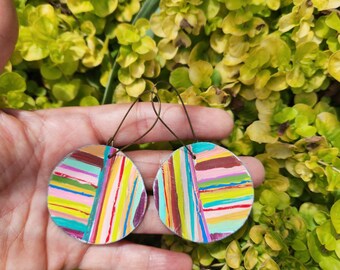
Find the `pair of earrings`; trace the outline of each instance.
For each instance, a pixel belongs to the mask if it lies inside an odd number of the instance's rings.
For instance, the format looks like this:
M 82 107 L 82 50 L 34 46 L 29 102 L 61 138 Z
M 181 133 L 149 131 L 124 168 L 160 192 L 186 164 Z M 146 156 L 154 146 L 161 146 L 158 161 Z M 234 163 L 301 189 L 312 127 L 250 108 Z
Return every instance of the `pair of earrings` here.
M 68 234 L 84 242 L 91 244 L 106 244 L 118 241 L 132 232 L 142 221 L 147 205 L 147 195 L 142 177 L 138 169 L 133 163 L 122 151 L 149 133 L 159 120 L 180 141 L 176 135 L 160 117 L 161 105 L 157 93 L 151 92 L 152 96 L 157 98 L 159 106 L 158 112 L 152 99 L 152 105 L 157 117 L 154 123 L 146 133 L 129 145 L 119 149 L 113 147 L 113 142 L 126 117 L 139 98 L 131 105 L 112 138 L 108 141 L 107 145 L 88 145 L 74 151 L 67 155 L 56 167 L 51 175 L 48 188 L 48 207 L 52 220 Z M 153 187 L 153 192 L 160 219 L 171 231 L 183 238 L 195 242 L 207 243 L 223 239 L 236 231 L 244 224 L 251 210 L 254 197 L 253 184 L 249 173 L 244 165 L 232 152 L 218 145 L 208 142 L 197 142 L 186 146 L 182 141 L 183 146 L 175 151 L 163 162 L 156 175 Z M 194 138 L 196 138 L 188 113 L 179 93 L 175 90 L 183 106 Z

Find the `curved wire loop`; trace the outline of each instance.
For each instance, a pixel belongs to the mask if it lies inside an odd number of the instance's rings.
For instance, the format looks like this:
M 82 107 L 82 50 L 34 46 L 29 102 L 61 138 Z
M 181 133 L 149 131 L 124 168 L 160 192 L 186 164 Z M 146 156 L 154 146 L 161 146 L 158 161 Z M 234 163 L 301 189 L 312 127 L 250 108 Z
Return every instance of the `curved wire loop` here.
M 197 159 L 195 155 L 187 146 L 174 132 L 164 121 L 160 116 L 160 113 L 161 112 L 157 113 L 156 108 L 153 101 L 152 100 L 152 105 L 153 109 L 159 120 L 168 130 L 187 150 L 193 159 Z M 169 84 L 171 88 L 175 91 L 181 103 L 183 108 L 190 127 L 193 137 L 195 141 L 198 141 L 195 133 L 187 110 L 183 100 L 180 95 L 178 91 L 172 85 L 167 82 L 164 82 L 168 84 Z M 163 82 L 159 82 L 154 85 L 155 88 L 158 83 L 162 83 Z
M 134 144 L 138 141 L 145 137 L 154 127 L 161 118 L 160 119 L 161 107 L 161 101 L 157 93 L 151 90 L 146 90 L 148 91 L 145 91 L 136 98 L 136 99 L 131 105 L 128 110 L 125 114 L 112 137 L 108 140 L 107 145 L 112 146 L 117 135 L 128 115 L 132 109 L 139 100 L 141 96 L 148 93 L 148 92 L 152 94 L 151 99 L 152 106 L 154 111 L 156 115 L 157 116 L 155 121 L 154 122 L 146 132 L 136 139 L 127 145 L 119 149 L 112 154 L 107 157 L 111 158 L 117 154 L 117 153 L 122 151 Z M 156 109 L 154 100 L 155 96 L 157 100 L 159 105 L 158 108 L 158 112 Z

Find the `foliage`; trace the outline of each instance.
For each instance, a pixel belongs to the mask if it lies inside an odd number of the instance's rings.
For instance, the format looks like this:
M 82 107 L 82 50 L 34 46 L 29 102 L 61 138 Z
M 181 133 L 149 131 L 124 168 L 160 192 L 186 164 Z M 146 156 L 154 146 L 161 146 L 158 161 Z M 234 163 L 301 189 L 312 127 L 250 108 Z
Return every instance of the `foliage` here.
M 229 238 L 209 245 L 198 245 L 170 236 L 164 237 L 163 247 L 191 254 L 195 269 L 340 269 L 340 154 L 339 92 L 340 88 L 340 1 L 334 0 L 186 0 L 167 0 L 142 2 L 138 0 L 118 1 L 106 0 L 66 1 L 16 0 L 20 24 L 19 39 L 13 56 L 0 77 L 0 107 L 34 109 L 75 105 L 88 106 L 106 102 L 130 102 L 146 89 L 152 88 L 157 84 L 158 92 L 163 102 L 179 102 L 176 94 L 169 85 L 177 88 L 186 104 L 216 107 L 228 110 L 235 120 L 235 127 L 231 136 L 221 142 L 236 154 L 257 156 L 264 164 L 266 171 L 266 181 L 256 191 L 256 198 L 251 218 L 243 228 Z

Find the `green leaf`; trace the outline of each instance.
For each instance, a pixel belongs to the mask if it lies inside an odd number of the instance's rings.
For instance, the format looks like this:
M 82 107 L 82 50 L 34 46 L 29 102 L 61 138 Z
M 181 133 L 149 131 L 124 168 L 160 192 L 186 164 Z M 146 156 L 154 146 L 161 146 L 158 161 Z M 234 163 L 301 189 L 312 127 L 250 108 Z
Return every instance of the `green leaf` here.
M 131 84 L 126 86 L 126 91 L 129 96 L 133 97 L 137 97 L 143 93 L 146 87 L 146 83 L 144 79 L 137 79 Z
M 212 81 L 211 82 L 211 77 L 213 73 L 213 68 L 211 64 L 205 61 L 200 60 L 190 64 L 189 73 L 189 77 L 194 86 L 201 88 L 207 88 L 211 85 Z
M 171 72 L 170 76 L 169 81 L 171 84 L 173 86 L 178 89 L 185 89 L 191 86 L 192 84 L 189 77 L 189 69 L 186 67 L 179 67 Z
M 257 259 L 258 253 L 258 252 L 252 245 L 251 247 L 247 249 L 246 254 L 245 252 L 244 263 L 245 269 L 250 270 L 254 268 L 258 262 L 258 257 Z
M 227 265 L 232 268 L 236 268 L 240 267 L 242 258 L 242 255 L 241 250 L 239 244 L 236 240 L 233 240 L 228 246 L 226 250 L 226 255 L 225 257 Z
M 212 263 L 214 259 L 209 252 L 208 249 L 202 246 L 201 245 L 198 249 L 198 256 L 200 264 L 204 266 L 208 266 Z
M 278 140 L 278 136 L 273 134 L 271 130 L 271 127 L 266 123 L 262 121 L 255 121 L 247 128 L 246 132 L 252 141 L 254 141 L 260 143 L 274 143 Z
M 266 243 L 272 250 L 276 251 L 280 251 L 283 247 L 283 241 L 279 234 L 273 231 L 269 232 L 267 232 L 264 237 Z
M 340 82 L 340 51 L 337 51 L 330 57 L 328 67 L 328 71 L 331 76 L 339 82 Z
M 333 204 L 333 205 L 330 211 L 330 213 L 331 221 L 334 227 L 337 234 L 340 234 L 340 199 Z
M 59 100 L 67 102 L 72 101 L 77 96 L 80 86 L 81 81 L 78 79 L 73 79 L 72 81 L 68 82 L 59 82 L 53 85 L 52 90 L 53 95 Z
M 280 124 L 282 124 L 289 121 L 294 119 L 297 115 L 298 113 L 296 109 L 289 107 L 285 107 L 287 108 L 284 108 L 280 111 L 274 115 L 274 121 L 275 121 Z
M 129 45 L 133 43 L 137 42 L 140 40 L 140 36 L 135 26 L 125 23 L 120 23 L 115 30 L 115 34 L 118 40 L 119 44 L 124 45 Z
M 86 0 L 81 1 L 77 0 L 67 0 L 67 4 L 69 8 L 73 14 L 77 14 L 85 12 L 88 12 L 93 10 L 93 6 L 91 3 L 91 1 Z
M 22 92 L 26 90 L 26 83 L 24 78 L 17 73 L 15 72 L 6 72 L 0 75 L 0 94 L 5 94 L 12 91 L 21 92 Z
M 118 0 L 91 0 L 92 5 L 94 9 L 94 13 L 98 16 L 101 17 L 105 17 L 115 11 L 118 5 Z
M 322 270 L 336 270 L 340 269 L 340 263 L 339 259 L 336 259 L 332 257 L 328 257 L 326 258 L 322 258 L 320 262 L 320 266 Z
M 82 98 L 80 102 L 80 106 L 95 106 L 99 105 L 99 102 L 95 97 L 91 96 L 85 96 L 87 97 Z
M 331 142 L 334 147 L 340 148 L 340 124 L 337 118 L 334 114 L 327 112 L 323 112 L 319 114 L 318 113 L 316 120 L 316 127 L 319 134 L 324 136 Z
M 340 33 L 340 21 L 339 14 L 337 12 L 333 11 L 331 14 L 326 17 L 325 23 L 331 28 L 335 30 L 339 33 Z

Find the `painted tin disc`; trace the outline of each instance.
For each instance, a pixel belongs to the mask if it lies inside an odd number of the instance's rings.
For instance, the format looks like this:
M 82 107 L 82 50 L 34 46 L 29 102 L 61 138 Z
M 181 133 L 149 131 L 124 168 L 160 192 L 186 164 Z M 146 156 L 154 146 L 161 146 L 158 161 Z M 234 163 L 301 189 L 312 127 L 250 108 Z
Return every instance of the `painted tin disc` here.
M 246 221 L 251 210 L 254 197 L 253 184 L 249 173 L 246 168 L 236 156 L 228 150 L 215 144 L 207 142 L 199 142 L 187 146 L 197 158 L 195 160 L 184 146 L 179 148 L 163 163 L 158 172 L 154 184 L 154 194 L 156 205 L 161 220 L 171 231 L 183 238 L 195 242 L 208 243 L 222 239 L 237 231 Z
M 119 150 L 110 146 L 100 145 L 89 145 L 81 148 L 67 155 L 57 166 L 54 170 L 49 181 L 48 192 L 48 207 L 52 220 L 68 234 L 84 242 L 94 244 L 104 244 L 114 242 L 123 238 L 130 233 L 138 226 L 142 219 L 146 208 L 147 196 L 141 174 L 131 160 L 121 152 L 119 152 L 111 158 L 108 157 Z

